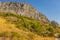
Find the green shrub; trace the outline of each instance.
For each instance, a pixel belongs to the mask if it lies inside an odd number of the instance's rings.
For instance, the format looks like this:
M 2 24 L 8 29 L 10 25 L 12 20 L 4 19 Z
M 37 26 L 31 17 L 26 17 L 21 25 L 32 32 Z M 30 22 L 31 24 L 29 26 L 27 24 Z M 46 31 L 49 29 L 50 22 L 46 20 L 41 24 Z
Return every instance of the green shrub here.
M 35 33 L 36 31 L 39 35 L 42 31 L 43 30 L 41 25 L 37 23 L 33 23 L 31 26 L 35 31 Z
M 50 27 L 46 29 L 50 32 L 54 32 L 54 28 L 52 27 Z
M 5 16 L 17 16 L 15 14 L 11 13 L 6 13 Z

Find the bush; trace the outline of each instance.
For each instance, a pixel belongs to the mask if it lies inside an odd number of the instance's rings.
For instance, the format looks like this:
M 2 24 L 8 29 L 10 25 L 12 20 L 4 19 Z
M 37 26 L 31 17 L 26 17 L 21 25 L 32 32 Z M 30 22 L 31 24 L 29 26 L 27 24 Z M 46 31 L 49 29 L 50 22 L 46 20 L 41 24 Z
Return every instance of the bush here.
M 32 23 L 31 27 L 35 30 L 34 31 L 38 33 L 39 35 L 43 30 L 43 29 L 41 25 L 37 23 Z
M 5 16 L 17 16 L 14 14 L 10 13 L 6 13 Z
M 54 32 L 54 28 L 53 27 L 49 27 L 46 29 L 50 32 Z

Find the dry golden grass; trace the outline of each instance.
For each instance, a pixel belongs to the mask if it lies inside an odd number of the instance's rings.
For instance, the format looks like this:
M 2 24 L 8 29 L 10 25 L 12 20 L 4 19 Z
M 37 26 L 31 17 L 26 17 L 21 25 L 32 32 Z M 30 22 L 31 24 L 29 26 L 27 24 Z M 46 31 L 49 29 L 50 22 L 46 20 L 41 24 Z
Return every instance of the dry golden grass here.
M 15 27 L 15 25 L 7 22 L 5 19 L 0 17 L 0 32 L 7 31 L 13 31 L 18 33 L 22 36 L 24 37 L 20 39 L 23 40 L 55 40 L 55 38 L 53 37 L 42 37 L 38 35 L 28 31 L 21 30 Z M 14 40 L 15 40 L 15 39 L 14 38 Z
M 32 38 L 34 39 L 32 40 L 56 40 L 56 38 L 52 37 L 46 37 L 40 36 L 36 34 L 31 33 L 33 34 Z M 29 33 L 29 35 L 30 35 L 30 34 Z
M 37 37 L 33 40 L 55 40 L 55 38 L 53 37 Z

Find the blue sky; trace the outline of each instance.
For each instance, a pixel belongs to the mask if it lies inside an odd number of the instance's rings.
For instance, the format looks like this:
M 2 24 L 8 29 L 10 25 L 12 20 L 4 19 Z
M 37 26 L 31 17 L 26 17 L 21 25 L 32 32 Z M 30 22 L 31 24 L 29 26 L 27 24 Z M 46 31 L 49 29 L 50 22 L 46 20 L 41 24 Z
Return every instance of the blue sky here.
M 17 2 L 23 2 L 27 3 L 31 5 L 40 12 L 47 16 L 48 19 L 50 20 L 54 20 L 58 22 L 59 24 L 60 22 L 60 0 L 0 0 L 0 2 L 12 2 L 10 1 Z

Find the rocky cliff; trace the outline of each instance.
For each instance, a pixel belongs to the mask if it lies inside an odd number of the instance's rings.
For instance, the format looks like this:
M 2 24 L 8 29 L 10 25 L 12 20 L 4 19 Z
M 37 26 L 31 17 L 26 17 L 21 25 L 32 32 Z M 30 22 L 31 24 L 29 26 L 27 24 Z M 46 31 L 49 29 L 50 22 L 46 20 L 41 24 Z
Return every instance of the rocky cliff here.
M 25 3 L 15 2 L 0 2 L 0 12 L 4 11 L 5 12 L 9 12 L 16 13 L 16 14 L 28 17 L 38 20 L 45 22 L 48 22 L 48 19 L 45 17 L 47 16 L 45 16 L 39 12 L 35 9 L 33 9 L 35 8 L 30 5 Z

